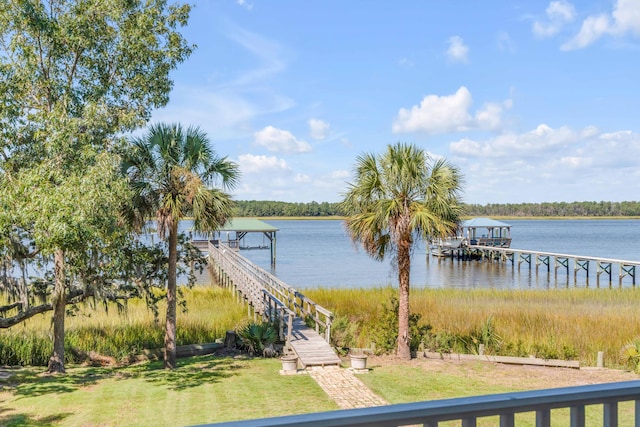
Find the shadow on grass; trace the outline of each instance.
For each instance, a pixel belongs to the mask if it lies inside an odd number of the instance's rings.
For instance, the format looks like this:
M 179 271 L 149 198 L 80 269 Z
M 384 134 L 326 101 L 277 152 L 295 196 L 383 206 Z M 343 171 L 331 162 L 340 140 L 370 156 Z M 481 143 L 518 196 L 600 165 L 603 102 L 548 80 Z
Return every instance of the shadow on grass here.
M 2 382 L 6 389 L 16 396 L 25 397 L 34 397 L 51 394 L 69 393 L 88 386 L 94 385 L 105 379 L 126 380 L 130 378 L 137 378 L 175 390 L 182 390 L 198 386 L 204 383 L 214 383 L 234 375 L 236 370 L 243 369 L 243 365 L 231 358 L 226 357 L 222 358 L 213 356 L 197 356 L 178 360 L 178 368 L 174 370 L 164 370 L 161 360 L 133 366 L 113 368 L 106 367 L 90 368 L 76 368 L 68 369 L 67 373 L 53 375 L 45 374 L 34 369 L 27 369 L 19 371 L 9 379 Z
M 75 391 L 79 388 L 95 384 L 99 381 L 114 376 L 114 369 L 102 368 L 83 368 L 70 370 L 65 374 L 48 374 L 36 371 L 35 369 L 24 370 L 16 374 L 9 380 L 8 384 L 14 395 L 26 397 L 35 397 L 53 393 L 55 394 Z
M 218 382 L 222 379 L 236 375 L 238 370 L 245 369 L 242 365 L 232 358 L 218 358 L 210 356 L 201 356 L 178 360 L 176 369 L 172 370 L 164 370 L 162 361 L 157 361 L 143 365 L 138 367 L 137 376 L 145 380 L 158 385 L 163 385 L 170 389 L 179 391 L 185 389 L 199 386 L 205 383 L 214 383 Z
M 36 419 L 24 414 L 9 414 L 3 415 L 2 412 L 7 412 L 0 409 L 0 426 L 5 427 L 22 427 L 41 426 L 45 427 L 57 425 L 67 417 L 72 413 L 65 413 L 52 415 Z

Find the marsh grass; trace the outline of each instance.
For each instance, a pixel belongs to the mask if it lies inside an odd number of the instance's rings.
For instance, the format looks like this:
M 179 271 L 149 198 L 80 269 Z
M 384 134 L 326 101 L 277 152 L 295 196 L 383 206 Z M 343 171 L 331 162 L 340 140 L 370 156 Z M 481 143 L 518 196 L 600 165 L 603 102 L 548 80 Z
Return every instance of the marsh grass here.
M 125 311 L 121 312 L 114 306 L 94 306 L 89 303 L 80 305 L 75 313 L 66 318 L 66 349 L 65 356 L 68 362 L 79 362 L 83 353 L 92 352 L 115 359 L 119 361 L 138 354 L 145 349 L 155 349 L 163 347 L 165 306 L 161 304 L 159 308 L 160 318 L 156 319 L 143 300 L 130 300 Z M 178 313 L 177 345 L 214 342 L 218 338 L 223 338 L 227 330 L 233 329 L 244 320 L 247 311 L 241 304 L 236 303 L 229 291 L 221 288 L 201 286 L 183 290 L 187 311 Z M 4 331 L 0 335 L 0 364 L 11 365 L 46 365 L 52 350 L 50 321 L 51 313 L 34 317 L 28 321 Z
M 596 364 L 598 351 L 605 351 L 605 365 L 613 367 L 626 366 L 620 355 L 624 346 L 640 335 L 640 291 L 631 288 L 619 289 L 554 289 L 532 290 L 466 289 L 423 289 L 411 290 L 411 311 L 422 315 L 420 323 L 432 325 L 432 339 L 448 342 L 452 351 L 466 352 L 465 341 L 478 334 L 491 318 L 492 333 L 500 338 L 494 349 L 494 354 L 521 356 L 533 355 L 549 359 L 578 359 L 583 364 L 592 366 Z M 389 287 L 369 289 L 332 289 L 322 288 L 305 290 L 305 294 L 318 303 L 334 311 L 336 317 L 345 317 L 358 325 L 356 336 L 352 339 L 358 347 L 368 347 L 373 340 L 372 332 L 382 308 L 396 295 L 396 289 Z

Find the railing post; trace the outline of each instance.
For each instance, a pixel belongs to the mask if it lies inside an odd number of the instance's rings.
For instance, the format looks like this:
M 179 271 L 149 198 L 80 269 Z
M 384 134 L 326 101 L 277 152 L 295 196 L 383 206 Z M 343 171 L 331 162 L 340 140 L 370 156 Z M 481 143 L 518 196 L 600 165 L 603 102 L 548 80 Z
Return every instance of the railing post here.
M 579 406 L 573 407 L 570 408 L 570 427 L 585 427 L 585 408 L 583 404 Z
M 608 402 L 603 404 L 603 427 L 618 427 L 618 402 Z
M 461 427 L 476 427 L 477 424 L 476 419 L 475 417 L 471 418 L 466 418 L 462 420 L 462 422 Z
M 550 427 L 550 410 L 545 408 L 546 409 L 541 409 L 537 411 L 536 412 L 536 427 Z
M 500 414 L 500 427 L 514 427 L 514 418 L 515 418 L 513 413 L 502 413 L 504 414 Z

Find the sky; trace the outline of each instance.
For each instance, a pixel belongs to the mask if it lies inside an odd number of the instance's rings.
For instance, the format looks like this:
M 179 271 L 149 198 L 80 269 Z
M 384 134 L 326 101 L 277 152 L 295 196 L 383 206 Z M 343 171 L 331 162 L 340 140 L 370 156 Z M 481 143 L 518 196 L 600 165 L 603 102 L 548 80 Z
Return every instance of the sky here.
M 195 0 L 189 25 L 181 30 L 186 39 L 198 48 L 172 75 L 174 86 L 169 104 L 153 113 L 152 122 L 173 122 L 198 126 L 207 132 L 215 152 L 239 164 L 242 179 L 231 195 L 238 200 L 270 200 L 290 202 L 340 202 L 352 181 L 356 158 L 363 153 L 382 154 L 388 145 L 401 142 L 419 145 L 434 159 L 443 157 L 458 167 L 465 178 L 462 201 L 473 204 L 640 200 L 640 0 L 528 1 L 318 0 Z

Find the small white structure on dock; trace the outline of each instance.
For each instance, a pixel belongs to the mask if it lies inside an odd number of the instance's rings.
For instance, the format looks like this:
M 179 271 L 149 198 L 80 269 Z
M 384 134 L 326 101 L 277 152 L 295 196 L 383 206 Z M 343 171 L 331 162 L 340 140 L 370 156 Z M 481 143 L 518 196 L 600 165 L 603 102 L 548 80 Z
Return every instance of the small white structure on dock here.
M 432 239 L 429 244 L 430 254 L 437 256 L 451 256 L 455 252 L 470 246 L 481 246 L 509 248 L 511 243 L 511 235 L 510 231 L 511 225 L 493 219 L 480 217 L 462 221 L 460 227 L 456 236 L 436 239 Z
M 461 225 L 463 237 L 470 246 L 485 246 L 509 248 L 511 243 L 511 225 L 495 220 L 488 218 L 481 217 L 463 221 Z

